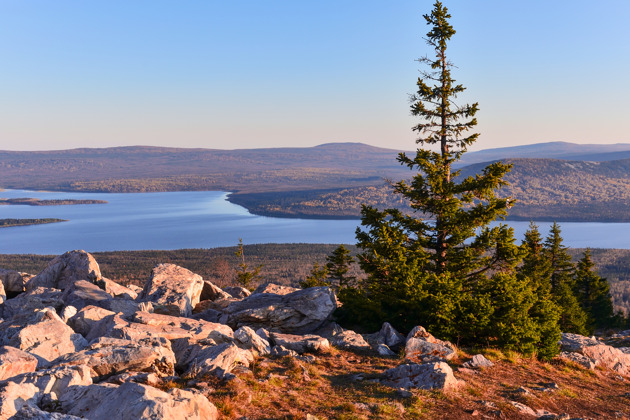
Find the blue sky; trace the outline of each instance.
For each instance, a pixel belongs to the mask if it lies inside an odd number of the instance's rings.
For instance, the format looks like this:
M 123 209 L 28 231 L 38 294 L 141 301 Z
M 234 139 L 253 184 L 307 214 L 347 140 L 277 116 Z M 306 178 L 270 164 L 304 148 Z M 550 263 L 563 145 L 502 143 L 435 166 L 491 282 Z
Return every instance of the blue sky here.
M 429 31 L 421 15 L 430 11 L 433 1 L 320 0 L 316 1 L 240 0 L 227 1 L 103 0 L 0 0 L 0 150 L 34 150 L 133 145 L 220 148 L 300 146 L 349 141 L 407 150 L 415 148 L 407 96 L 414 91 L 419 65 L 414 59 L 431 53 L 422 38 Z M 479 101 L 479 139 L 474 150 L 556 140 L 583 143 L 630 142 L 628 129 L 630 82 L 630 3 L 626 0 L 484 1 L 444 0 L 453 17 L 451 21 L 457 32 L 449 47 L 450 58 L 457 67 L 453 75 L 468 88 L 460 102 Z

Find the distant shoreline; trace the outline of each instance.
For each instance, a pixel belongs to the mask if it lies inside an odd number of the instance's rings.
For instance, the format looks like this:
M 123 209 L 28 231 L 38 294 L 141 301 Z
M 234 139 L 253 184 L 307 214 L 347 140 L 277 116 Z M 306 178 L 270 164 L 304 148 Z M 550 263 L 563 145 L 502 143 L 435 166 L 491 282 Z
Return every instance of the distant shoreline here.
M 45 224 L 64 222 L 66 222 L 69 220 L 63 219 L 50 218 L 38 219 L 15 219 L 9 218 L 7 219 L 0 219 L 0 228 L 16 227 L 21 226 L 25 226 Z
M 23 197 L 25 198 L 0 198 L 0 205 L 18 205 L 41 206 L 75 205 L 92 204 L 107 204 L 108 202 L 104 200 L 87 200 L 65 199 L 55 199 L 51 200 Z

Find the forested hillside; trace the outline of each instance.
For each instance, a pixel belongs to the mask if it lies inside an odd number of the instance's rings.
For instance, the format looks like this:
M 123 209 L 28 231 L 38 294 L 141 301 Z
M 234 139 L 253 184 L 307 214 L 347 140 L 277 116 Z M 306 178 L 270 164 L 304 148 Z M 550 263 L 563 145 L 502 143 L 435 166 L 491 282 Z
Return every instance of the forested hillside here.
M 405 208 L 400 198 L 393 195 L 386 179 L 394 181 L 410 177 L 412 173 L 395 161 L 397 151 L 372 147 L 358 143 L 339 143 L 306 148 L 255 149 L 247 150 L 176 149 L 149 147 L 131 147 L 38 152 L 0 152 L 0 187 L 15 188 L 102 192 L 132 192 L 198 190 L 214 190 L 233 191 L 230 200 L 258 214 L 286 217 L 358 217 L 362 203 L 383 207 Z M 510 219 L 524 220 L 591 221 L 630 221 L 630 159 L 610 160 L 612 156 L 625 157 L 627 145 L 588 146 L 565 143 L 551 143 L 544 145 L 523 146 L 472 153 L 473 160 L 504 155 L 516 155 L 503 160 L 513 164 L 513 169 L 505 178 L 510 184 L 498 194 L 515 198 L 517 202 L 508 215 Z M 462 177 L 478 173 L 487 164 L 477 163 L 462 168 Z M 537 153 L 555 156 L 574 156 L 576 160 L 521 158 L 517 156 L 533 156 Z M 582 161 L 577 158 L 588 158 L 594 161 Z

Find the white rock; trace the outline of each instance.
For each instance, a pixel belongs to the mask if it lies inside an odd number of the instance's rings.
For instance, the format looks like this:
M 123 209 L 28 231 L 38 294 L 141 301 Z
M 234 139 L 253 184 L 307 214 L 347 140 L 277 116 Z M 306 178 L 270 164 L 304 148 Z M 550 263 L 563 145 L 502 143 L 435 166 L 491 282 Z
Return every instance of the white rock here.
M 175 316 L 183 316 L 187 317 L 192 315 L 192 310 L 199 302 L 204 283 L 202 277 L 186 269 L 173 264 L 160 264 L 154 268 L 150 279 L 146 284 L 140 296 L 138 297 L 139 301 L 149 301 L 153 302 L 155 312 Z
M 13 347 L 7 346 L 2 346 L 0 349 L 0 381 L 2 381 L 20 374 L 34 371 L 37 367 L 38 361 L 36 357 L 28 353 Z
M 74 387 L 59 398 L 63 411 L 68 414 L 84 417 L 90 420 L 108 420 L 123 419 L 146 420 L 162 419 L 177 420 L 214 420 L 218 418 L 217 408 L 201 394 L 191 390 L 171 389 L 168 393 L 146 385 L 129 382 L 119 386 L 112 384 L 101 384 L 82 387 Z
M 385 378 L 381 382 L 386 385 L 396 388 L 416 388 L 428 390 L 434 389 L 449 390 L 457 387 L 463 382 L 456 379 L 450 366 L 444 362 L 435 362 L 437 363 L 414 364 L 404 364 L 386 371 L 384 373 Z
M 85 280 L 94 283 L 102 278 L 98 264 L 92 255 L 82 250 L 70 251 L 53 259 L 43 271 L 36 276 L 29 280 L 26 286 L 26 290 L 32 290 L 38 287 L 42 287 L 55 288 L 64 290 L 76 281 Z

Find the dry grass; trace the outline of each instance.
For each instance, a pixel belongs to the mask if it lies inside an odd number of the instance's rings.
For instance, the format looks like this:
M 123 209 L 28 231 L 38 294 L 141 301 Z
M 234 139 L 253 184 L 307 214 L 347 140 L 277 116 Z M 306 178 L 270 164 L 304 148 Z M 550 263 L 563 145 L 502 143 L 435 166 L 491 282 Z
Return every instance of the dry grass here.
M 570 363 L 559 361 L 545 363 L 513 353 L 504 353 L 494 350 L 484 350 L 485 356 L 496 362 L 494 367 L 478 371 L 457 371 L 458 365 L 467 360 L 463 351 L 453 365 L 457 379 L 463 379 L 464 384 L 456 390 L 448 392 L 412 390 L 412 396 L 403 397 L 396 390 L 373 382 L 384 370 L 399 365 L 400 359 L 360 355 L 350 352 L 336 350 L 330 353 L 318 355 L 313 364 L 289 358 L 275 359 L 259 359 L 248 372 L 238 373 L 238 379 L 226 382 L 207 378 L 206 395 L 218 407 L 222 419 L 304 419 L 308 413 L 320 419 L 435 419 L 496 418 L 499 409 L 506 418 L 532 418 L 519 414 L 509 401 L 520 402 L 534 409 L 540 409 L 559 414 L 566 413 L 573 417 L 601 419 L 606 418 L 630 418 L 630 382 L 613 372 L 601 370 L 589 371 Z M 549 383 L 557 383 L 558 389 L 550 391 L 541 390 Z M 532 392 L 526 395 L 517 391 L 522 386 Z

